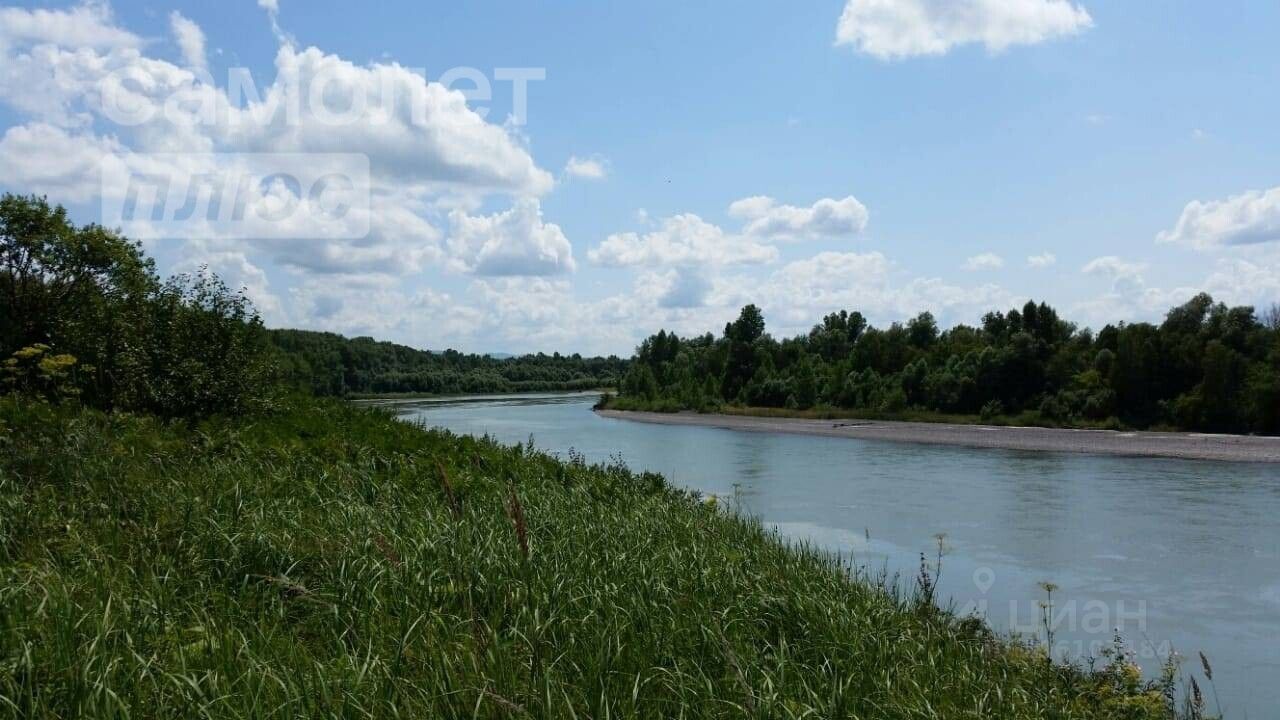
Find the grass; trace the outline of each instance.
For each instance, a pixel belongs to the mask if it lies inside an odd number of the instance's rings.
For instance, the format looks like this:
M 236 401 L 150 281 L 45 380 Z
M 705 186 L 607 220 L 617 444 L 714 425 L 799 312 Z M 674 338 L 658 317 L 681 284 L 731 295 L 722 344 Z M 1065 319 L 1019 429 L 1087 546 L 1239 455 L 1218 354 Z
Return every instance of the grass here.
M 861 408 L 840 408 L 823 406 L 807 409 L 794 409 L 726 404 L 701 409 L 697 412 L 756 417 L 814 419 L 845 419 L 977 425 L 1114 430 L 1127 429 L 1117 418 L 1096 421 L 1077 419 L 1067 421 L 1049 418 L 1034 410 L 1027 410 L 1019 413 L 988 416 L 946 413 L 921 409 L 907 409 L 899 411 L 889 411 Z M 675 413 L 687 409 L 675 399 L 647 400 L 623 396 L 609 396 L 607 403 L 598 405 L 597 409 Z M 1161 426 L 1152 430 L 1173 430 Z
M 187 718 L 630 718 L 1171 718 L 1169 687 L 1144 685 L 1122 660 L 1096 671 L 1053 664 L 1038 649 L 996 639 L 980 622 L 943 613 L 927 598 L 850 576 L 839 560 L 805 546 L 788 546 L 758 524 L 670 487 L 659 476 L 553 458 L 533 450 L 415 428 L 381 412 L 334 402 L 300 401 L 273 417 L 187 425 L 0 399 L 0 717 Z

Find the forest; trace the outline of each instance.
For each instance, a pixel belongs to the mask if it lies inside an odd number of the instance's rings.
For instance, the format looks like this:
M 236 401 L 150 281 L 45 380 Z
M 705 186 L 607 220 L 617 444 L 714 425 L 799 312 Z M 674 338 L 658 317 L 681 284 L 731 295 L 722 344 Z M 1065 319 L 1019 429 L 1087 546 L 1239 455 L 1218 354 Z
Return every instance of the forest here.
M 426 351 L 366 337 L 346 338 L 334 333 L 282 329 L 267 331 L 270 342 L 277 351 L 276 365 L 287 385 L 319 395 L 338 396 L 376 394 L 443 394 L 577 391 L 615 386 L 625 370 L 626 362 L 616 357 L 584 359 L 581 355 L 539 354 L 502 358 L 445 350 L 441 352 Z
M 978 327 L 962 324 L 942 331 L 930 312 L 882 329 L 871 326 L 859 311 L 829 313 L 806 334 L 779 340 L 767 334 L 761 310 L 749 304 L 718 338 L 710 334 L 685 339 L 662 330 L 642 342 L 611 406 L 621 409 L 716 411 L 727 407 L 808 410 L 850 410 L 883 417 L 913 417 L 934 414 L 1057 426 L 1169 428 L 1220 432 L 1274 434 L 1280 431 L 1280 314 L 1274 306 L 1260 314 L 1253 307 L 1229 307 L 1202 293 L 1168 312 L 1159 324 L 1142 322 L 1107 325 L 1096 333 L 1066 320 L 1047 304 L 1028 302 L 1023 308 L 985 314 Z
M 0 295 L 6 304 L 0 316 L 0 354 L 5 385 L 13 389 L 37 389 L 47 395 L 69 396 L 98 407 L 152 412 L 176 416 L 198 416 L 260 407 L 287 390 L 330 396 L 390 393 L 463 393 L 585 390 L 615 385 L 627 365 L 622 359 L 539 354 L 501 359 L 452 351 L 428 352 L 365 337 L 350 339 L 332 333 L 266 329 L 248 298 L 205 271 L 162 280 L 139 244 L 98 225 L 75 226 L 62 207 L 52 206 L 43 198 L 6 195 L 0 199 Z

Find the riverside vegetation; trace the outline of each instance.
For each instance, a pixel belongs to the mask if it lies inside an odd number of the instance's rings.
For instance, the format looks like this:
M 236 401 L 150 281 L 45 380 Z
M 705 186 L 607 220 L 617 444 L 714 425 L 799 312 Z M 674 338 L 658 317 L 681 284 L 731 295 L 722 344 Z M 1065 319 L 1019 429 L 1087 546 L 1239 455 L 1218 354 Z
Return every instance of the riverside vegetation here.
M 718 338 L 708 334 L 687 339 L 662 331 L 642 342 L 609 408 L 628 410 L 731 412 L 774 415 L 834 416 L 1077 427 L 1167 428 L 1237 433 L 1280 434 L 1280 305 L 1259 315 L 1252 307 L 1227 307 L 1202 293 L 1170 311 L 1160 325 L 1141 323 L 1110 325 L 1095 333 L 1063 320 L 1048 304 L 1029 302 L 1020 310 L 986 314 L 980 327 L 960 325 L 941 332 L 930 312 L 883 330 L 870 326 L 859 312 L 830 313 L 807 334 L 778 341 L 767 334 L 760 309 L 749 304 Z
M 381 411 L 286 392 L 271 368 L 272 351 L 247 301 L 208 276 L 161 284 L 136 246 L 98 227 L 73 227 L 62 212 L 34 198 L 0 200 L 0 283 L 7 392 L 0 400 L 0 717 L 861 717 L 1154 718 L 1203 717 L 1205 700 L 1196 686 L 1179 691 L 1174 663 L 1156 680 L 1145 681 L 1122 648 L 1085 666 L 1053 662 L 1035 642 L 996 638 L 981 621 L 941 610 L 932 590 L 939 567 L 924 562 L 913 584 L 853 575 L 840 559 L 803 545 L 788 545 L 753 521 L 646 474 L 412 426 Z M 117 311 L 135 320 L 125 343 L 112 342 Z M 105 326 L 81 321 L 78 303 L 86 303 Z
M 614 387 L 626 369 L 626 361 L 613 357 L 584 358 L 580 355 L 542 354 L 502 358 L 460 353 L 456 351 L 430 352 L 365 337 L 348 339 L 336 334 L 297 330 L 269 330 L 268 337 L 277 352 L 277 363 L 285 383 L 307 392 L 325 396 L 468 394 L 473 393 L 566 392 Z

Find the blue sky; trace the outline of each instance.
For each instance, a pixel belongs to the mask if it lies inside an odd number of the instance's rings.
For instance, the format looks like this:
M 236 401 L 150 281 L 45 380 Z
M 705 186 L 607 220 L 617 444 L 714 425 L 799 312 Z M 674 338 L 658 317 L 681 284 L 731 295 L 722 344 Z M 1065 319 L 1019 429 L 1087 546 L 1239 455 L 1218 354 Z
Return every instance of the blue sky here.
M 1089 325 L 1154 318 L 1201 289 L 1234 304 L 1280 302 L 1280 82 L 1280 6 L 1270 2 L 1111 2 L 1100 0 L 836 0 L 782 7 L 775 3 L 363 3 L 233 0 L 214 3 L 117 2 L 7 4 L 0 11 L 0 187 L 62 200 L 82 220 L 98 220 L 110 194 L 98 169 L 118 155 L 146 153 L 343 152 L 370 158 L 371 228 L 342 238 L 260 237 L 219 225 L 144 237 L 166 272 L 206 265 L 249 290 L 270 323 L 384 337 L 422 347 L 490 351 L 629 352 L 639 338 L 662 327 L 689 333 L 718 330 L 746 301 L 759 303 L 775 334 L 798 333 L 831 309 L 859 309 L 881 324 L 931 310 L 949 325 L 1034 297 Z M 393 66 L 421 68 L 434 86 L 450 68 L 473 68 L 492 85 L 488 101 L 432 93 L 424 124 L 321 123 L 306 108 L 292 129 L 181 128 L 165 121 L 123 126 L 102 110 L 101 83 L 110 71 L 130 70 L 148 78 L 148 103 L 182 91 L 225 99 L 229 69 L 244 67 L 264 90 L 288 67 L 334 72 L 336 85 L 354 92 L 383 79 L 413 87 Z M 546 76 L 528 84 L 527 115 L 513 123 L 512 83 L 495 78 L 498 68 L 534 68 Z

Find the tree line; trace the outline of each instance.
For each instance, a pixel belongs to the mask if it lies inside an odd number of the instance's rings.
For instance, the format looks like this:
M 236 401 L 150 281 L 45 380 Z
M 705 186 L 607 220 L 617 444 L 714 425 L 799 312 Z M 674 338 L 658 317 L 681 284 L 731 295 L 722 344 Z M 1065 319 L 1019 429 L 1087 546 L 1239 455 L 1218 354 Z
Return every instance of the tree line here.
M 236 414 L 270 407 L 291 390 L 327 396 L 387 393 L 469 393 L 582 390 L 615 385 L 627 367 L 625 359 L 540 354 L 503 359 L 454 351 L 430 352 L 364 337 L 349 339 L 332 333 L 266 329 L 249 298 L 206 270 L 162 280 L 140 244 L 96 224 L 77 226 L 64 210 L 41 197 L 4 194 L 0 204 L 0 389 L 80 402 L 106 409 L 145 412 L 171 417 L 199 417 L 222 413 Z
M 1280 314 L 1274 306 L 1260 315 L 1251 307 L 1229 307 L 1203 293 L 1170 310 L 1159 324 L 1142 322 L 1108 325 L 1096 333 L 1064 319 L 1048 304 L 1029 302 L 1020 309 L 985 314 L 979 326 L 959 325 L 943 331 L 929 312 L 882 329 L 871 326 L 860 312 L 841 311 L 827 315 L 806 334 L 777 341 L 766 332 L 763 314 L 749 304 L 718 338 L 710 334 L 685 339 L 662 330 L 642 342 L 620 386 L 619 407 L 713 411 L 727 405 L 796 409 L 846 409 L 890 415 L 908 415 L 914 411 L 994 418 L 1013 415 L 1021 422 L 1068 426 L 1165 427 L 1223 432 L 1280 433 Z
M 721 334 L 683 338 L 663 330 L 641 342 L 633 360 L 540 354 L 514 358 L 423 351 L 392 343 L 300 330 L 266 330 L 248 298 L 206 271 L 162 280 L 139 244 L 98 225 L 77 226 L 43 198 L 6 194 L 0 198 L 0 380 L 7 389 L 78 401 L 99 407 L 186 418 L 269 407 L 288 389 L 339 396 L 357 393 L 456 393 L 578 390 L 617 385 L 629 407 L 709 410 L 731 405 L 797 409 L 847 409 L 890 414 L 920 411 L 1066 425 L 1159 426 L 1222 432 L 1280 433 L 1280 311 L 1225 306 L 1204 293 L 1169 311 L 1161 323 L 1122 323 L 1094 332 L 1062 319 L 1044 302 L 984 316 L 980 326 L 959 325 L 943 331 L 929 312 L 883 329 L 871 327 L 859 311 L 830 313 L 808 333 L 779 341 L 767 334 L 761 310 L 750 304 Z
M 296 330 L 269 330 L 268 334 L 277 354 L 277 362 L 286 384 L 318 395 L 341 396 L 352 394 L 428 393 L 435 394 L 575 391 L 615 386 L 625 371 L 627 362 L 617 357 L 584 357 L 580 355 L 538 354 L 504 358 L 462 353 L 451 349 L 440 352 L 426 351 L 366 337 L 348 338 L 333 333 Z

